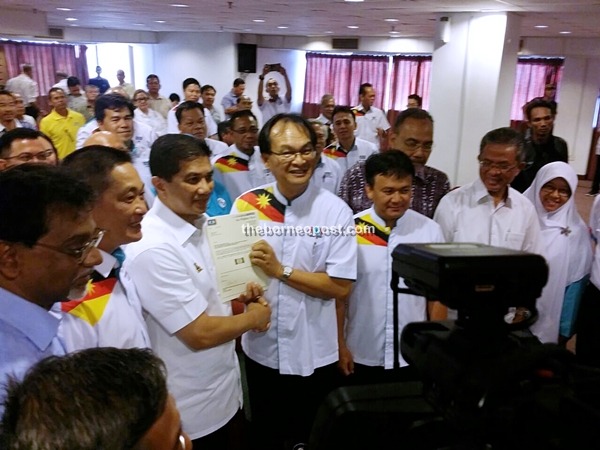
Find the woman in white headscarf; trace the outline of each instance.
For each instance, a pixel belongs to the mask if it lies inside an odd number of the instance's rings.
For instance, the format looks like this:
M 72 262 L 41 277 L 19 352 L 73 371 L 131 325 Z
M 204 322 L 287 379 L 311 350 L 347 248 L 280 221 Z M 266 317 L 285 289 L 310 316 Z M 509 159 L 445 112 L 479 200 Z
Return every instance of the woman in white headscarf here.
M 576 173 L 569 165 L 563 162 L 553 162 L 542 167 L 537 174 L 531 186 L 523 193 L 535 206 L 542 231 L 542 238 L 544 242 L 544 250 L 543 255 L 549 266 L 548 282 L 537 302 L 539 317 L 536 323 L 531 327 L 531 331 L 544 343 L 565 343 L 575 332 L 574 327 L 581 297 L 588 281 L 592 260 L 592 246 L 588 228 L 577 211 L 574 196 L 578 180 Z

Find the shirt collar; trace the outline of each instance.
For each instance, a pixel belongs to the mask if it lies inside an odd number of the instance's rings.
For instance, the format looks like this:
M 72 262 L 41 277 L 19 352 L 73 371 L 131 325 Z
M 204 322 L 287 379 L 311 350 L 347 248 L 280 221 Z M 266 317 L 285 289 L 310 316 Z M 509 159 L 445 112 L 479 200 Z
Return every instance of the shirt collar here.
M 22 126 L 21 122 L 17 119 L 15 117 L 14 121 L 16 125 L 17 128 L 22 128 Z M 0 131 L 4 131 L 6 128 L 5 126 L 0 123 Z
M 0 288 L 0 318 L 22 333 L 37 346 L 40 351 L 46 350 L 57 335 L 60 320 L 52 315 L 42 307 L 26 300 L 4 289 Z
M 313 191 L 317 188 L 314 184 L 311 176 L 307 189 L 298 197 L 290 201 L 279 191 L 278 187 L 277 182 L 274 183 L 273 190 L 273 194 L 278 201 L 282 204 L 286 206 L 295 206 L 301 206 L 304 204 L 312 202 L 314 198 L 314 193 Z
M 486 188 L 481 178 L 477 178 L 473 184 L 475 196 L 476 203 L 485 203 L 489 201 L 493 202 L 493 197 L 489 193 Z M 508 207 L 512 207 L 512 201 L 510 197 L 510 187 L 507 187 L 508 190 L 506 199 L 502 203 Z
M 344 149 L 341 145 L 339 141 L 336 144 L 336 148 L 337 150 L 342 149 L 343 152 L 349 153 L 354 150 L 357 150 L 357 143 L 356 136 L 350 149 Z
M 229 148 L 230 148 L 231 153 L 247 161 L 249 161 L 251 157 L 237 148 L 236 144 L 232 144 Z M 256 149 L 255 147 L 253 155 L 255 152 L 256 154 Z
M 114 267 L 115 269 L 118 262 L 116 258 L 110 254 L 102 250 L 98 249 L 101 254 L 103 259 L 102 263 L 94 267 L 94 270 L 99 273 L 102 277 L 107 278 Z
M 202 215 L 193 225 L 183 219 L 176 214 L 165 205 L 161 201 L 157 196 L 152 207 L 152 210 L 156 216 L 167 224 L 177 241 L 179 245 L 183 245 L 192 235 L 198 231 L 201 232 L 202 228 L 206 221 L 206 215 Z

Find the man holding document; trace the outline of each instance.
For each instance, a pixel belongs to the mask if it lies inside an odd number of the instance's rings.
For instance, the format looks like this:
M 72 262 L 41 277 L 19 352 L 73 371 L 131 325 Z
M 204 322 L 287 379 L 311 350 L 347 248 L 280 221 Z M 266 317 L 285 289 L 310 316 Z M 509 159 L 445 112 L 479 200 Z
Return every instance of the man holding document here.
M 341 199 L 310 181 L 317 164 L 315 148 L 318 139 L 310 123 L 299 115 L 280 113 L 267 122 L 261 130 L 259 141 L 262 160 L 277 181 L 243 193 L 235 202 L 231 213 L 257 211 L 261 228 L 273 231 L 251 247 L 250 260 L 270 278 L 265 295 L 273 311 L 271 328 L 265 333 L 247 333 L 242 338 L 251 403 L 254 449 L 281 449 L 285 441 L 289 448 L 300 442 L 306 443 L 317 408 L 327 393 L 335 387 L 337 353 L 336 300 L 345 300 L 357 273 L 357 237 L 344 235 L 339 231 L 354 227 L 352 211 Z
M 213 186 L 209 149 L 203 141 L 187 135 L 167 134 L 154 142 L 150 157 L 150 168 L 157 199 L 142 221 L 143 239 L 126 247 L 126 259 L 121 273 L 123 283 L 128 294 L 137 295 L 147 315 L 146 320 L 152 348 L 167 365 L 169 387 L 181 413 L 183 431 L 193 440 L 194 448 L 239 448 L 236 439 L 243 439 L 242 393 L 239 368 L 234 348 L 234 339 L 251 329 L 259 334 L 269 330 L 271 310 L 263 296 L 262 288 L 257 283 L 248 283 L 243 294 L 237 299 L 246 303 L 246 312 L 232 317 L 231 304 L 219 295 L 214 263 L 207 237 L 208 216 L 204 215 Z

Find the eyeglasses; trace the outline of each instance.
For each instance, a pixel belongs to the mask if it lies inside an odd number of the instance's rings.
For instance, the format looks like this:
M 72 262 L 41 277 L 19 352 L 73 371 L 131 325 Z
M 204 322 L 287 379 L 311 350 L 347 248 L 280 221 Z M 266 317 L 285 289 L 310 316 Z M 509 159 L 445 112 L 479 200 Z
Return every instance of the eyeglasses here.
M 488 171 L 493 168 L 498 170 L 499 171 L 504 174 L 508 173 L 511 170 L 517 167 L 517 164 L 511 166 L 507 164 L 503 164 L 493 163 L 489 161 L 485 160 L 480 160 L 479 163 L 480 167 L 485 171 Z
M 54 150 L 50 149 L 37 153 L 22 153 L 16 156 L 4 158 L 5 160 L 16 159 L 21 162 L 26 163 L 31 161 L 35 159 L 40 161 L 44 161 L 51 157 L 51 156 L 55 154 Z
M 571 191 L 566 189 L 560 189 L 555 187 L 551 185 L 544 185 L 540 190 L 546 194 L 551 194 L 557 191 L 559 196 L 563 198 L 570 198 L 571 195 Z
M 285 162 L 289 162 L 294 160 L 298 154 L 304 160 L 310 160 L 316 156 L 316 152 L 314 148 L 307 148 L 302 150 L 293 152 L 283 152 L 281 153 L 271 152 L 271 154 L 275 155 Z
M 133 100 L 136 102 L 148 101 L 150 97 L 140 97 L 142 98 L 137 98 Z
M 243 128 L 238 130 L 232 129 L 233 132 L 240 134 L 257 134 L 259 131 L 260 130 L 256 127 L 251 127 L 253 128 L 245 129 Z
M 78 265 L 84 262 L 91 251 L 99 245 L 106 231 L 102 229 L 97 229 L 93 237 L 88 241 L 83 244 L 80 248 L 76 249 L 66 249 L 59 247 L 41 243 L 36 243 L 32 245 L 43 247 L 66 255 L 77 259 Z
M 404 140 L 404 145 L 410 150 L 417 150 L 419 147 L 426 151 L 428 151 L 432 150 L 433 144 L 433 142 L 421 142 L 414 140 L 410 139 L 405 141 Z

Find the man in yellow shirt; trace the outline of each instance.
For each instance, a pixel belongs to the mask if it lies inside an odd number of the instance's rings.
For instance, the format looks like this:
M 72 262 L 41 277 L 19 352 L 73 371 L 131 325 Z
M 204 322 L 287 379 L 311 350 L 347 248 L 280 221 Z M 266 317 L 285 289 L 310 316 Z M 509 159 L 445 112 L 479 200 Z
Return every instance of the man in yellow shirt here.
M 53 107 L 53 111 L 40 121 L 40 130 L 51 138 L 58 152 L 58 156 L 60 160 L 76 150 L 76 138 L 78 129 L 85 124 L 86 121 L 83 115 L 67 108 L 67 100 L 63 90 L 59 88 L 51 88 L 48 95 L 49 104 Z

